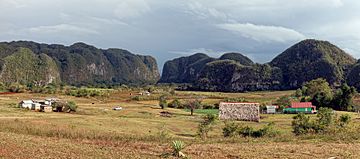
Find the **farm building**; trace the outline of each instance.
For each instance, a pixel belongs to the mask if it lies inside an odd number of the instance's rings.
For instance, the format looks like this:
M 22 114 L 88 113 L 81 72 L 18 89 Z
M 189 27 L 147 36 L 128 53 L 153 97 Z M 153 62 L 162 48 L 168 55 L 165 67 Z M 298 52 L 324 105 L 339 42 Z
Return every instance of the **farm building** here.
M 32 110 L 40 111 L 41 109 L 41 104 L 36 102 L 35 101 L 32 105 L 31 111 Z
M 269 114 L 275 114 L 276 113 L 276 109 L 279 107 L 275 105 L 268 105 L 270 106 L 266 106 L 266 113 Z
M 52 104 L 56 101 L 52 99 L 47 99 L 45 100 L 24 100 L 19 103 L 19 106 L 23 108 L 26 108 L 30 110 L 33 110 L 41 112 L 51 112 L 53 111 L 52 106 Z
M 290 104 L 292 105 L 287 107 L 282 111 L 286 114 L 291 114 L 304 113 L 313 114 L 311 113 L 316 113 L 316 106 L 313 106 L 311 102 L 294 102 Z
M 250 121 L 254 121 L 258 122 L 260 119 L 260 104 L 258 103 L 233 103 L 221 102 L 219 106 L 219 118 L 222 120 L 237 120 Z
M 31 109 L 32 108 L 32 104 L 35 103 L 31 100 L 24 100 L 19 103 L 19 104 L 22 108 L 26 108 Z

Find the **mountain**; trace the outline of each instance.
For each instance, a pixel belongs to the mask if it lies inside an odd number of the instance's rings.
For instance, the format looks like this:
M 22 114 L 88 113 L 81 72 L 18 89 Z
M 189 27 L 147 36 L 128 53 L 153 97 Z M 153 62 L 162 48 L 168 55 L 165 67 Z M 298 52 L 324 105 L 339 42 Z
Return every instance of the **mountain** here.
M 281 69 L 283 73 L 283 85 L 284 89 L 292 89 L 301 87 L 303 83 L 318 78 L 323 78 L 327 80 L 331 85 L 337 85 L 345 80 L 344 76 L 345 77 L 349 68 L 357 61 L 353 57 L 349 55 L 339 48 L 329 42 L 309 39 L 300 42 L 294 45 L 273 59 L 270 63 L 271 66 L 277 67 Z
M 219 59 L 220 60 L 232 60 L 238 62 L 240 64 L 247 66 L 253 65 L 255 63 L 252 60 L 245 56 L 239 53 L 226 53 L 222 55 Z
M 218 59 L 210 57 L 205 54 L 201 53 L 197 53 L 195 54 L 190 56 L 177 58 L 173 60 L 168 61 L 164 64 L 163 71 L 161 78 L 159 82 L 162 83 L 192 83 L 197 81 L 200 74 L 199 73 L 203 70 L 207 63 L 208 63 L 219 60 L 231 60 L 235 61 L 240 64 L 245 65 L 250 65 L 254 64 L 249 58 L 238 53 L 227 53 L 223 55 Z
M 291 89 L 301 88 L 302 84 L 313 79 L 320 78 L 324 78 L 333 86 L 339 85 L 341 82 L 345 82 L 346 77 L 351 78 L 360 87 L 360 63 L 351 69 L 356 62 L 356 60 L 339 48 L 329 42 L 317 40 L 309 39 L 300 42 L 292 46 L 276 57 L 270 62 L 266 64 L 256 64 L 247 57 L 241 54 L 235 53 L 228 53 L 223 55 L 217 59 L 209 57 L 204 54 L 196 54 L 191 56 L 178 58 L 167 62 L 164 66 L 163 73 L 160 82 L 167 83 L 189 83 L 193 85 L 190 89 L 196 90 L 241 92 L 245 91 L 266 90 Z
M 194 82 L 197 78 L 198 74 L 203 68 L 206 64 L 206 63 L 214 61 L 215 59 L 210 57 L 205 54 L 201 53 L 197 53 L 195 54 L 187 57 L 183 57 L 177 58 L 173 60 L 167 61 L 164 65 L 162 74 L 161 78 L 159 82 L 162 83 L 190 83 Z
M 200 72 L 199 78 L 194 84 L 194 88 L 198 90 L 214 91 L 237 92 L 251 91 L 262 90 L 274 90 L 279 89 L 282 78 L 281 70 L 277 68 L 273 68 L 267 64 L 255 64 L 250 66 L 246 66 L 232 60 L 219 60 L 206 64 L 205 68 Z
M 360 90 L 360 59 L 350 70 L 348 74 L 346 79 L 347 83 L 351 86 L 354 86 L 359 92 Z
M 118 49 L 109 49 L 105 50 L 96 48 L 90 45 L 83 43 L 76 43 L 70 46 L 41 44 L 28 41 L 18 41 L 16 42 L 4 42 L 0 43 L 0 81 L 6 83 L 12 82 L 33 83 L 41 83 L 45 84 L 53 82 L 61 82 L 73 85 L 120 84 L 137 84 L 156 83 L 160 77 L 156 61 L 153 57 L 149 56 L 135 55 L 126 50 Z

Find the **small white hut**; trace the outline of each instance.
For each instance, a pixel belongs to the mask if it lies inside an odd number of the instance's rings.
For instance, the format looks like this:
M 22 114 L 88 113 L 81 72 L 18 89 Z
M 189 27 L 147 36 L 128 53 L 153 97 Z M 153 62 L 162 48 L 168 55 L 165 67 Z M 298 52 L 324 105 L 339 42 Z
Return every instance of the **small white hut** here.
M 24 100 L 19 103 L 19 104 L 22 108 L 26 108 L 31 109 L 32 108 L 32 104 L 35 103 L 31 100 Z

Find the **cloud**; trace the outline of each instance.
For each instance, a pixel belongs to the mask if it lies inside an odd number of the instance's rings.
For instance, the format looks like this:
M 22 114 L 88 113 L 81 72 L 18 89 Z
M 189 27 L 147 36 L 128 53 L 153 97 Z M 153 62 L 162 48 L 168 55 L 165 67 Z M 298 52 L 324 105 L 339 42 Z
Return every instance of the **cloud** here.
M 122 0 L 121 2 L 117 4 L 115 9 L 114 12 L 115 16 L 120 19 L 124 19 L 137 17 L 142 15 L 150 11 L 151 9 L 147 2 L 144 0 Z
M 239 52 L 237 51 L 223 51 L 225 50 L 219 51 L 211 49 L 203 48 L 195 48 L 193 49 L 189 49 L 185 51 L 169 51 L 169 53 L 172 53 L 178 55 L 185 56 L 189 56 L 195 53 L 204 53 L 210 56 L 211 57 L 219 57 L 225 53 L 234 52 Z
M 84 35 L 93 34 L 98 34 L 100 33 L 96 31 L 88 28 L 82 27 L 77 26 L 68 24 L 57 24 L 59 25 L 45 26 L 39 26 L 30 28 L 27 30 L 31 33 L 51 34 L 67 33 L 75 34 L 86 34 Z
M 230 31 L 243 37 L 249 38 L 260 42 L 284 42 L 300 40 L 305 38 L 305 36 L 298 32 L 294 30 L 288 28 L 276 26 L 255 25 L 250 23 L 227 23 L 225 24 L 221 24 L 215 25 L 218 27 L 225 30 Z
M 1 8 L 13 8 L 17 9 L 22 8 L 27 6 L 26 4 L 21 2 L 22 1 L 16 0 L 0 0 L 0 4 Z
M 217 19 L 224 20 L 228 19 L 228 15 L 223 12 L 220 11 L 214 8 L 208 7 L 201 3 L 197 2 L 192 2 L 188 4 L 188 8 L 186 11 L 186 12 L 194 15 L 201 19 L 213 18 Z

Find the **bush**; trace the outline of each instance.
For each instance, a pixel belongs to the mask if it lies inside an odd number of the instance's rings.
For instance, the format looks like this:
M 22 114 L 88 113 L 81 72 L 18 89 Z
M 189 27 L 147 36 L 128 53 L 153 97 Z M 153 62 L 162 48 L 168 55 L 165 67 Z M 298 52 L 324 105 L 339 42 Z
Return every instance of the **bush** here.
M 204 116 L 203 117 L 203 121 L 199 124 L 198 129 L 198 134 L 202 139 L 206 139 L 208 137 L 208 133 L 211 129 L 212 131 L 212 126 L 215 122 L 217 117 L 215 116 L 217 115 L 212 114 L 208 114 Z
M 91 90 L 83 88 L 81 88 L 79 89 L 68 90 L 64 93 L 67 95 L 69 95 L 77 97 L 91 97 L 102 96 L 105 94 L 101 91 L 97 90 Z
M 219 103 L 215 103 L 217 104 L 214 104 L 214 109 L 219 109 Z
M 215 106 L 210 104 L 203 104 L 202 108 L 203 106 L 203 109 L 215 109 Z
M 305 115 L 306 114 L 300 113 L 293 117 L 294 120 L 292 122 L 293 133 L 295 133 L 297 135 L 305 134 L 309 133 L 313 129 L 313 125 L 310 121 L 310 117 Z
M 232 137 L 236 136 L 236 134 L 238 130 L 239 126 L 234 122 L 225 122 L 225 127 L 223 129 L 223 136 L 226 137 Z
M 57 102 L 52 105 L 54 109 L 55 107 L 56 109 L 56 111 L 59 112 L 68 112 L 68 113 L 72 112 L 76 112 L 78 107 L 77 106 L 75 102 L 71 101 L 67 103 L 63 102 Z
M 323 107 L 318 110 L 317 118 L 318 118 L 315 124 L 314 124 L 316 132 L 325 131 L 325 129 L 332 125 L 333 125 L 334 121 L 335 115 L 332 109 L 331 108 L 327 108 Z
M 132 100 L 139 101 L 141 100 L 141 97 L 139 96 L 135 96 L 131 98 Z
M 163 109 L 168 106 L 167 105 L 166 97 L 167 96 L 164 95 L 160 96 L 159 101 L 159 105 L 161 108 L 162 109 Z
M 252 136 L 252 135 L 254 131 L 255 130 L 251 127 L 247 126 L 243 127 L 240 127 L 238 131 L 239 135 L 245 137 Z
M 63 111 L 68 112 L 76 112 L 77 108 L 77 106 L 75 102 L 71 101 L 69 102 L 68 103 L 64 105 Z
M 13 83 L 15 84 L 11 84 L 7 89 L 9 92 L 20 93 L 26 92 L 25 91 L 25 86 L 19 84 Z
M 272 137 L 277 135 L 278 134 L 278 130 L 277 132 L 274 127 L 274 123 L 270 123 L 268 124 L 262 128 L 256 131 L 253 131 L 252 136 L 253 137 L 260 137 L 267 136 Z
M 349 124 L 351 120 L 351 116 L 348 114 L 342 114 L 340 117 L 338 122 L 340 127 L 344 127 L 348 125 Z
M 272 137 L 278 134 L 278 130 L 277 132 L 274 127 L 274 123 L 270 123 L 260 129 L 256 130 L 254 128 L 247 126 L 243 127 L 239 127 L 238 132 L 240 136 L 247 137 L 255 137 L 255 138 L 267 136 Z
M 184 107 L 181 102 L 177 99 L 175 99 L 167 105 L 169 106 L 167 107 L 172 108 L 176 108 L 180 109 L 184 108 Z
M 339 117 L 341 118 L 338 118 L 331 108 L 320 108 L 317 115 L 317 119 L 312 121 L 310 121 L 310 117 L 303 114 L 302 113 L 295 116 L 293 121 L 292 122 L 293 132 L 297 135 L 299 135 L 311 133 L 326 133 L 337 132 L 342 128 L 346 127 L 351 120 L 351 118 L 348 114 L 344 114 Z
M 226 98 L 222 101 L 225 102 L 246 102 L 248 101 L 244 98 Z

